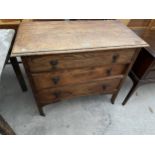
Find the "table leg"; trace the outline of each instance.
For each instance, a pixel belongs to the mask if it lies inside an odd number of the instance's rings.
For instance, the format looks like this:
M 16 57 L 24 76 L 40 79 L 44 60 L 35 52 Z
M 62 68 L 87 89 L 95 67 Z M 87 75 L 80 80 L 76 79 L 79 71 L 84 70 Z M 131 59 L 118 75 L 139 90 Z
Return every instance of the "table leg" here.
M 117 92 L 116 92 L 113 94 L 112 95 L 111 102 L 113 105 L 119 92 L 118 90 Z
M 139 82 L 134 82 L 132 88 L 131 89 L 125 98 L 122 104 L 123 105 L 125 105 L 130 98 L 136 90 L 138 88 L 139 84 Z
M 43 107 L 37 104 L 39 112 L 41 116 L 46 116 L 43 110 Z
M 11 63 L 17 78 L 22 90 L 25 91 L 27 91 L 27 87 L 23 76 L 19 65 L 16 57 L 10 57 L 10 61 Z

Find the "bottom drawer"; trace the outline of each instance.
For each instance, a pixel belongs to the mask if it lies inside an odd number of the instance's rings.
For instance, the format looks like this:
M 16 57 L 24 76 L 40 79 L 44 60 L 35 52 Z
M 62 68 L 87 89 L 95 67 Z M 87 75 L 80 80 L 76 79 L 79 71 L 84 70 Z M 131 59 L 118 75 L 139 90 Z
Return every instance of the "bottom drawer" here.
M 91 82 L 91 83 L 75 85 L 63 87 L 57 88 L 45 89 L 37 93 L 37 97 L 40 103 L 44 105 L 52 102 L 56 102 L 62 100 L 62 99 L 66 99 L 75 97 L 79 96 L 83 96 L 97 94 L 112 93 L 116 91 L 121 79 L 119 78 L 115 79 L 110 79 L 105 81 Z

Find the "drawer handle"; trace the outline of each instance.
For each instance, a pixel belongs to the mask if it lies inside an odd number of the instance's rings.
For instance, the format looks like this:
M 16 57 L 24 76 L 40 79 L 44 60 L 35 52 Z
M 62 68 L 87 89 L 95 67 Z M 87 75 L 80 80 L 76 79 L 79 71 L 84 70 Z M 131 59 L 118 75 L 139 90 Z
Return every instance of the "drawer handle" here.
M 112 68 L 111 68 L 107 70 L 107 75 L 110 76 L 111 76 L 112 72 Z
M 116 63 L 117 59 L 119 58 L 119 54 L 114 54 L 112 58 L 112 63 Z
M 59 77 L 53 77 L 52 80 L 54 84 L 59 84 L 57 83 L 61 80 L 60 79 Z
M 56 68 L 58 64 L 58 60 L 51 60 L 50 63 L 51 64 L 53 69 L 57 69 Z
M 103 84 L 102 87 L 103 90 L 106 90 L 108 86 L 107 84 Z
M 60 97 L 60 92 L 54 92 L 53 94 L 56 100 L 57 99 Z

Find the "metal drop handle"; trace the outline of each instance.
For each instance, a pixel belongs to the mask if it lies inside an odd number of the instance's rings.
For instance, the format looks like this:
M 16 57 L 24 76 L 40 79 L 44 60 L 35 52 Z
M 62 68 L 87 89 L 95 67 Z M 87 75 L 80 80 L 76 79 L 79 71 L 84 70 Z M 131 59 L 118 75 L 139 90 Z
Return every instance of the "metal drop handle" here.
M 112 63 L 116 63 L 116 62 L 119 57 L 119 53 L 118 55 L 117 53 L 113 55 L 112 59 Z
M 112 68 L 111 68 L 107 70 L 107 74 L 109 77 L 112 73 Z
M 58 64 L 58 60 L 51 60 L 50 63 L 52 67 L 52 69 L 56 69 Z
M 58 84 L 60 80 L 60 77 L 52 77 L 52 80 L 54 84 Z
M 102 87 L 103 91 L 104 90 L 108 89 L 106 88 L 110 86 L 107 84 L 103 84 Z

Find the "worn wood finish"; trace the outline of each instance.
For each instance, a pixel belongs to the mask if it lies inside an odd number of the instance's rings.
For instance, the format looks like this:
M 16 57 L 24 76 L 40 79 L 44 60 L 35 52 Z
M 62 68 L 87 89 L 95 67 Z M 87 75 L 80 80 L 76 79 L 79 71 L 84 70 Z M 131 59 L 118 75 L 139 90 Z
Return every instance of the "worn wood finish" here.
M 60 54 L 43 56 L 27 57 L 27 59 L 26 59 L 29 66 L 31 72 L 52 71 L 53 71 L 56 69 L 71 69 L 84 67 L 97 66 L 101 66 L 103 65 L 116 63 L 119 64 L 125 64 L 130 63 L 135 52 L 135 49 L 127 49 L 125 50 L 120 50 L 102 51 L 98 51 L 81 53 L 71 54 Z
M 20 23 L 20 20 L 18 19 L 0 19 L 0 29 L 12 29 L 17 30 Z
M 147 27 L 149 25 L 150 19 L 134 19 L 130 20 L 130 22 L 128 24 L 129 27 Z
M 140 47 L 148 45 L 133 32 L 120 22 L 116 20 L 116 21 L 106 20 L 108 21 L 64 21 L 32 22 L 25 22 L 21 23 L 19 28 L 14 47 L 12 52 L 12 56 L 40 55 L 62 53 L 71 53 L 100 50 L 113 49 L 133 48 Z
M 22 23 L 19 29 L 12 54 L 12 56 L 21 56 L 35 97 L 40 114 L 44 115 L 42 108 L 45 105 L 62 100 L 80 96 L 99 94 L 104 94 L 108 93 L 113 94 L 112 101 L 113 103 L 134 61 L 137 56 L 139 47 L 144 47 L 148 45 L 124 25 L 117 21 L 60 21 L 52 22 L 28 22 Z
M 99 94 L 112 93 L 116 91 L 118 86 L 120 82 L 120 79 L 118 78 L 114 78 L 116 79 L 104 80 L 98 81 L 96 82 L 92 82 L 84 84 L 80 84 L 72 86 L 63 87 L 57 88 L 45 89 L 37 93 L 40 103 L 44 105 L 48 104 L 54 102 L 52 103 L 65 99 L 67 99 L 79 96 L 84 96 L 88 95 Z
M 29 77 L 33 88 L 33 92 L 35 93 L 35 96 L 39 110 L 41 115 L 45 115 L 44 114 L 42 110 L 42 106 L 43 106 L 50 103 L 50 102 L 47 103 L 45 99 L 43 103 L 43 100 L 39 97 L 38 92 L 45 92 L 42 90 L 47 90 L 46 93 L 49 89 L 45 89 L 51 84 L 45 84 L 46 82 L 48 83 L 48 80 L 45 80 L 43 76 L 41 78 L 45 81 L 44 85 L 40 82 L 38 81 L 37 83 L 33 76 L 36 75 L 36 76 L 41 74 L 42 75 L 45 73 L 49 73 L 51 75 L 57 72 L 61 72 L 61 76 L 63 72 L 64 71 L 69 72 L 69 70 L 73 70 L 74 69 L 69 69 L 65 68 L 62 69 L 56 68 L 48 70 L 45 72 L 45 70 L 40 70 L 40 72 L 33 73 L 29 64 L 30 62 L 29 63 L 30 59 L 32 63 L 33 60 L 37 59 L 37 63 L 41 61 L 38 60 L 44 58 L 40 58 L 45 56 L 39 56 L 39 59 L 38 59 L 33 56 L 29 57 L 22 57 L 23 61 L 24 59 L 25 68 L 27 68 L 27 72 L 28 76 Z M 122 75 L 119 77 L 122 78 L 122 79 L 118 86 L 121 87 L 122 82 L 125 78 L 137 54 L 137 50 L 133 49 L 129 49 L 126 53 L 121 51 L 119 54 L 119 58 L 123 58 L 126 59 L 126 64 L 120 63 L 117 63 L 116 58 L 114 62 L 108 61 L 109 63 L 110 64 L 106 63 L 106 65 L 102 65 L 100 66 L 103 70 L 105 66 L 110 66 L 108 67 L 121 65 L 125 67 L 126 65 L 126 70 L 124 70 L 124 74 L 122 71 Z M 115 98 L 117 97 L 118 91 L 119 90 L 114 90 L 109 92 L 114 93 L 113 95 L 112 102 L 114 103 Z M 81 83 L 81 81 L 80 81 L 73 84 L 70 86 L 74 88 L 76 84 L 77 85 Z M 109 81 L 112 77 L 114 79 L 118 77 L 116 76 L 112 75 L 114 76 L 109 76 Z M 63 57 L 61 57 L 61 54 L 59 55 L 56 55 L 57 57 L 58 58 L 63 60 Z M 83 55 L 83 53 L 79 53 L 78 57 L 84 57 L 79 55 Z M 100 57 L 100 55 L 96 54 L 96 55 L 94 54 L 94 57 Z M 50 99 L 51 103 L 56 102 L 56 100 L 51 100 Z M 102 60 L 106 60 L 107 58 L 107 57 L 103 57 Z M 75 60 L 72 58 L 74 57 L 68 57 L 71 58 L 70 60 Z M 127 56 L 124 56 L 127 54 L 129 59 L 127 59 Z M 99 78 L 94 78 L 94 80 L 97 80 Z M 81 58 L 78 64 L 82 63 L 81 62 L 80 63 Z M 76 78 L 75 76 L 75 79 L 72 81 L 73 83 Z M 74 68 L 75 71 L 76 69 L 76 67 L 74 67 Z M 78 69 L 84 69 L 82 68 L 77 68 Z M 61 98 L 62 101 L 63 97 L 63 95 Z M 66 58 L 66 61 L 70 61 L 68 60 Z M 105 50 L 104 54 L 105 53 L 107 52 Z M 88 69 L 88 67 L 83 67 L 86 68 Z M 51 57 L 50 55 L 47 57 Z M 123 62 L 125 63 L 125 61 L 121 61 Z M 105 56 L 108 55 L 106 54 L 105 54 Z M 89 82 L 93 82 L 93 79 L 92 81 Z M 53 85 L 51 89 L 52 89 L 53 88 Z M 115 51 L 114 49 L 113 53 Z M 87 61 L 87 59 L 84 60 Z M 87 81 L 87 79 L 84 80 Z M 116 54 L 117 56 L 117 51 Z M 45 63 L 46 65 L 46 60 Z M 34 68 L 35 69 L 36 65 Z M 57 96 L 57 91 L 56 94 Z M 88 53 L 87 51 L 86 53 Z M 97 52 L 93 52 L 95 53 Z M 66 55 L 68 55 L 67 53 Z M 131 58 L 132 56 L 132 60 Z M 106 80 L 105 78 L 104 80 Z M 38 87 L 37 85 L 38 83 Z M 72 98 L 71 96 L 70 98 Z M 59 57 L 60 55 L 60 58 Z M 43 63 L 42 64 L 43 66 Z M 74 95 L 73 96 L 74 98 Z M 65 97 L 64 98 L 65 100 Z
M 32 74 L 32 78 L 34 82 L 36 90 L 45 89 L 43 88 L 58 87 L 60 86 L 74 84 L 85 83 L 89 81 L 93 81 L 99 79 L 104 79 L 108 78 L 112 76 L 116 76 L 117 77 L 118 75 L 123 77 L 123 75 L 126 70 L 127 65 L 109 65 L 107 66 L 95 67 L 78 69 L 68 70 L 57 71 L 49 72 L 44 73 Z
M 32 78 L 34 82 L 36 90 L 39 90 L 52 87 L 56 87 L 73 84 L 90 82 L 91 81 L 98 79 L 104 79 L 108 78 L 112 76 L 123 76 L 125 71 L 128 66 L 129 65 L 107 65 L 109 66 L 97 67 L 93 67 L 78 69 L 65 70 L 49 72 L 38 73 L 36 74 L 32 74 Z

